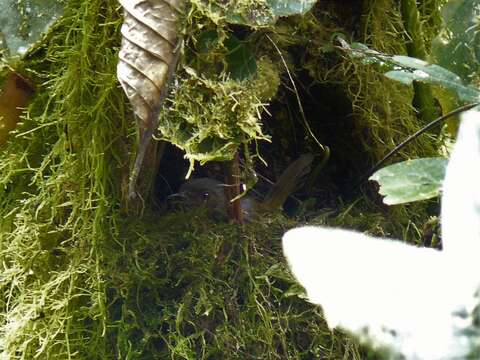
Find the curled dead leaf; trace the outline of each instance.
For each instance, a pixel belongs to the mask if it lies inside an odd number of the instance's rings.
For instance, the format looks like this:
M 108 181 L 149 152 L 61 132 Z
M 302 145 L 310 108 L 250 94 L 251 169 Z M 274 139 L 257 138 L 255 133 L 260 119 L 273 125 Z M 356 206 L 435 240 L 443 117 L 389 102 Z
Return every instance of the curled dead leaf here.
M 129 186 L 129 197 L 133 198 L 135 194 L 135 185 L 150 139 L 157 124 L 159 112 L 167 92 L 168 84 L 176 66 L 179 53 L 178 48 L 179 40 L 177 23 L 184 0 L 119 0 L 125 12 L 125 18 L 121 29 L 122 41 L 117 69 L 117 76 L 130 102 L 137 117 L 140 137 L 140 142 Z

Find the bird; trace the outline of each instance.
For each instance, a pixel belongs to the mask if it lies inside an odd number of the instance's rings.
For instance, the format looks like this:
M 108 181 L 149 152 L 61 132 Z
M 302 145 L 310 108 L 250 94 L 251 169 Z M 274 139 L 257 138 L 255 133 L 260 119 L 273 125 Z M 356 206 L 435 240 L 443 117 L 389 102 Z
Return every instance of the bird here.
M 245 220 L 250 221 L 260 214 L 264 214 L 275 210 L 281 207 L 288 197 L 298 186 L 300 181 L 310 170 L 314 157 L 311 153 L 302 155 L 287 167 L 269 191 L 262 201 L 249 194 L 240 198 L 240 206 Z M 225 184 L 215 179 L 207 177 L 186 180 L 180 187 L 178 193 L 169 196 L 170 199 L 174 198 L 181 201 L 179 202 L 187 207 L 205 207 L 215 218 L 222 219 L 227 219 L 226 209 Z

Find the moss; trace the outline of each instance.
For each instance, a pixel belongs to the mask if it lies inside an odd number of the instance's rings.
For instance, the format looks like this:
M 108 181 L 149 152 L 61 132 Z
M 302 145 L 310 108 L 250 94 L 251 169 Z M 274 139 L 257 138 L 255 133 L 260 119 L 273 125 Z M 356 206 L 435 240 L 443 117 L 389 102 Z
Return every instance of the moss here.
M 252 16 L 258 7 L 267 7 L 263 1 L 255 0 L 228 3 L 198 0 L 190 2 L 182 20 L 185 48 L 183 59 L 183 69 L 177 73 L 176 85 L 165 109 L 160 116 L 159 129 L 163 138 L 185 151 L 186 157 L 190 162 L 190 171 L 193 171 L 194 161 L 198 161 L 202 164 L 211 161 L 231 160 L 240 146 L 267 139 L 262 130 L 262 114 L 267 101 L 271 100 L 276 94 L 280 83 L 280 76 L 277 67 L 264 51 L 255 48 L 253 35 L 245 31 L 244 39 L 240 40 L 233 34 L 227 21 L 233 21 L 230 16 Z M 241 76 L 234 76 L 233 71 L 239 72 Z M 254 12 L 247 14 L 246 9 Z M 259 5 L 252 8 L 253 4 Z
M 317 310 L 298 299 L 284 300 L 280 290 L 293 280 L 277 280 L 280 285 L 271 286 L 269 279 L 261 276 L 267 268 L 279 266 L 278 257 L 268 253 L 267 246 L 272 240 L 270 233 L 264 236 L 261 252 L 253 241 L 253 229 L 244 234 L 231 226 L 198 222 L 185 230 L 185 213 L 159 221 L 151 216 L 141 220 L 127 219 L 119 223 L 123 185 L 128 175 L 128 140 L 136 127 L 115 77 L 121 17 L 116 0 L 88 1 L 72 0 L 61 21 L 50 34 L 49 41 L 42 44 L 25 60 L 25 69 L 38 85 L 38 92 L 16 133 L 10 140 L 1 156 L 0 194 L 1 202 L 0 262 L 2 266 L 0 308 L 0 349 L 2 356 L 11 359 L 47 358 L 52 359 L 160 358 L 241 357 L 241 350 L 271 356 L 326 352 L 334 359 L 337 352 L 350 354 L 355 347 L 342 337 L 332 336 L 319 316 L 310 322 Z M 272 91 L 265 92 L 266 77 L 259 76 L 248 83 L 252 94 L 240 98 L 239 108 L 250 122 L 243 122 L 236 132 L 259 128 L 256 111 L 262 97 L 272 96 Z M 190 78 L 210 96 L 219 96 L 230 107 L 236 104 L 235 91 L 245 92 L 245 84 L 224 80 L 216 82 L 197 76 Z M 217 250 L 223 242 L 232 243 L 234 251 L 226 264 L 218 264 Z M 265 61 L 265 73 L 278 85 L 278 78 Z M 218 338 L 207 331 L 212 325 L 217 332 Z M 297 324 L 298 334 L 289 329 L 291 324 Z M 290 318 L 292 304 L 298 307 Z M 277 234 L 283 229 L 277 224 Z
M 297 223 L 280 217 L 269 217 L 241 228 L 227 224 L 214 223 L 203 213 L 182 213 L 165 215 L 149 212 L 142 219 L 125 217 L 122 201 L 136 124 L 115 76 L 122 18 L 117 0 L 71 0 L 62 19 L 21 66 L 36 81 L 38 90 L 20 125 L 0 155 L 0 353 L 7 359 L 103 359 L 116 358 L 139 359 L 242 359 L 250 355 L 263 359 L 293 358 L 358 359 L 364 358 L 354 341 L 337 331 L 331 332 L 322 319 L 320 310 L 304 301 L 302 292 L 287 270 L 280 248 L 280 235 Z M 268 138 L 261 128 L 260 115 L 264 102 L 275 96 L 281 73 L 264 43 L 250 49 L 258 60 L 257 75 L 244 81 L 231 80 L 218 73 L 207 73 L 188 56 L 196 51 L 195 41 L 202 32 L 214 29 L 223 19 L 200 11 L 197 0 L 189 13 L 192 36 L 186 43 L 186 65 L 193 69 L 178 74 L 179 84 L 160 125 L 166 137 L 187 150 L 189 158 L 202 161 L 229 157 L 234 148 L 242 144 Z M 347 61 L 324 72 L 329 61 L 314 62 L 312 46 L 300 66 L 307 69 L 317 81 L 343 83 L 354 106 L 358 132 L 372 159 L 377 159 L 396 141 L 418 125 L 407 103 L 412 96 L 409 90 L 384 80 L 372 70 Z M 423 205 L 388 210 L 377 205 L 366 194 L 356 204 L 337 202 L 333 211 L 322 210 L 312 222 L 354 228 L 380 235 L 404 236 L 415 243 L 426 211 Z M 375 45 L 385 44 L 384 51 L 402 52 L 393 38 L 383 37 L 385 14 L 371 15 Z M 219 50 L 231 30 L 222 25 L 218 28 Z M 432 145 L 429 139 L 410 152 L 419 154 L 430 151 Z M 329 37 L 326 25 L 315 29 L 325 39 Z M 306 38 L 309 27 L 304 25 L 295 35 Z M 284 51 L 287 45 L 272 36 Z M 281 26 L 295 26 L 294 20 Z M 254 42 L 248 33 L 244 40 Z
M 267 59 L 260 63 L 254 78 L 241 82 L 226 78 L 211 79 L 200 75 L 192 69 L 187 69 L 179 86 L 176 90 L 170 106 L 162 113 L 159 128 L 164 139 L 178 146 L 186 152 L 186 157 L 193 163 L 195 159 L 202 164 L 208 161 L 217 160 L 231 160 L 240 144 L 247 144 L 253 141 L 269 139 L 263 133 L 261 126 L 261 114 L 264 106 L 263 101 L 273 97 L 277 90 L 279 83 L 279 76 L 272 64 Z
M 119 40 L 117 29 L 121 23 L 116 1 L 72 1 L 66 10 L 65 15 L 52 32 L 49 39 L 30 54 L 25 64 L 26 71 L 38 84 L 37 94 L 16 133 L 11 139 L 2 153 L 0 183 L 1 212 L 0 261 L 3 267 L 0 288 L 2 292 L 0 332 L 2 356 L 10 359 L 21 358 L 105 358 L 104 332 L 106 327 L 106 307 L 104 291 L 104 275 L 100 265 L 104 255 L 99 249 L 99 244 L 109 239 L 116 230 L 112 210 L 120 201 L 120 182 L 116 182 L 126 161 L 125 147 L 121 145 L 127 134 L 124 100 L 115 78 L 116 56 Z
M 122 236 L 123 256 L 118 256 L 112 264 L 116 270 L 109 275 L 111 312 L 118 325 L 111 341 L 118 347 L 118 357 L 125 358 L 129 353 L 136 358 L 151 358 L 153 353 L 158 358 L 211 359 L 243 359 L 248 356 L 263 359 L 289 358 L 360 359 L 355 344 L 336 333 L 331 333 L 326 327 L 317 308 L 307 304 L 298 296 L 303 293 L 286 269 L 285 263 L 281 260 L 280 237 L 288 223 L 283 219 L 272 219 L 267 223 L 252 224 L 240 229 L 233 225 L 212 223 L 201 214 L 174 214 L 160 219 L 154 217 L 146 221 L 129 222 Z M 190 231 L 185 231 L 182 222 L 186 215 L 190 220 Z

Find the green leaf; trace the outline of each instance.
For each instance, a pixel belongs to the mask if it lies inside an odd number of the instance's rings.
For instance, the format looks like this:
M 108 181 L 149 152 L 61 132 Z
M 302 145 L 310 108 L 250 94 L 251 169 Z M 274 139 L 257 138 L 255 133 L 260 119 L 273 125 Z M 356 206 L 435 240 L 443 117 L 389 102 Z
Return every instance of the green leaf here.
M 395 55 L 391 57 L 391 60 L 395 63 L 404 67 L 418 69 L 422 69 L 430 64 L 426 63 L 428 62 L 419 59 L 401 55 Z
M 29 1 L 7 0 L 0 0 L 0 51 L 7 52 L 10 56 L 23 55 L 34 43 L 38 41 L 41 37 L 61 15 L 63 11 L 65 1 L 61 0 L 35 0 Z
M 406 85 L 410 85 L 415 79 L 416 81 L 416 77 L 413 73 L 409 72 L 395 70 L 393 71 L 389 71 L 384 74 L 387 78 L 398 81 Z
M 249 6 L 245 6 L 245 3 L 231 2 L 231 5 L 227 7 L 226 16 L 227 21 L 231 23 L 245 25 L 255 27 L 272 25 L 277 21 L 279 17 L 283 17 L 295 15 L 302 15 L 309 11 L 318 0 L 267 0 L 266 3 L 252 2 Z
M 225 45 L 228 50 L 228 54 L 226 55 L 227 69 L 233 79 L 241 81 L 249 78 L 255 74 L 257 69 L 256 61 L 252 54 L 243 42 L 242 42 L 234 36 L 232 35 L 225 40 Z
M 275 16 L 279 17 L 295 15 L 303 15 L 313 7 L 317 0 L 267 0 L 267 3 L 271 9 Z
M 480 98 L 480 91 L 473 87 L 464 85 L 460 77 L 448 70 L 440 66 L 434 64 L 430 64 L 422 60 L 405 56 L 392 56 L 391 61 L 395 64 L 404 67 L 404 69 L 396 70 L 386 73 L 385 75 L 390 78 L 406 83 L 409 78 L 410 82 L 414 80 L 421 82 L 443 86 L 445 88 L 455 91 L 461 100 L 469 102 L 478 102 Z M 398 73 L 404 73 L 403 77 Z
M 439 195 L 442 183 L 445 175 L 445 169 L 449 159 L 438 157 L 424 158 L 406 161 L 385 167 L 373 174 L 370 179 L 378 182 L 380 186 L 380 194 L 385 196 L 383 202 L 388 205 L 393 205 L 428 199 Z
M 197 40 L 196 48 L 198 52 L 198 59 L 206 69 L 220 71 L 225 70 L 234 79 L 239 81 L 247 79 L 251 77 L 256 73 L 257 69 L 256 59 L 250 51 L 246 43 L 238 39 L 235 35 L 231 34 L 222 42 L 217 31 L 213 30 L 202 32 Z
M 478 102 L 480 99 L 480 91 L 470 86 L 466 86 L 462 84 L 461 79 L 454 74 L 448 72 L 444 69 L 436 65 L 431 65 L 421 70 L 416 70 L 412 71 L 408 70 L 395 70 L 386 72 L 385 76 L 389 78 L 404 83 L 402 84 L 410 85 L 414 80 L 417 81 L 441 86 L 447 89 L 454 91 L 461 100 L 468 102 Z
M 442 7 L 443 28 L 432 43 L 432 53 L 439 65 L 452 71 L 459 75 L 466 83 L 470 83 L 479 71 L 480 49 L 480 44 L 478 14 L 479 0 L 450 0 Z
M 216 44 L 219 42 L 219 36 L 217 31 L 213 30 L 208 30 L 210 31 L 205 31 L 200 34 L 197 39 L 197 41 L 196 48 L 199 53 L 205 54 L 215 49 Z
M 380 71 L 385 71 L 385 76 L 389 78 L 403 83 L 409 85 L 414 81 L 441 86 L 447 89 L 452 90 L 457 94 L 460 100 L 468 102 L 478 102 L 480 99 L 480 91 L 473 86 L 465 85 L 460 77 L 454 73 L 438 65 L 428 63 L 422 60 L 402 55 L 390 55 L 384 54 L 371 50 L 364 46 L 360 46 L 358 43 L 354 46 L 343 48 L 350 53 L 352 57 L 361 58 L 363 63 L 368 64 L 375 63 L 380 67 Z

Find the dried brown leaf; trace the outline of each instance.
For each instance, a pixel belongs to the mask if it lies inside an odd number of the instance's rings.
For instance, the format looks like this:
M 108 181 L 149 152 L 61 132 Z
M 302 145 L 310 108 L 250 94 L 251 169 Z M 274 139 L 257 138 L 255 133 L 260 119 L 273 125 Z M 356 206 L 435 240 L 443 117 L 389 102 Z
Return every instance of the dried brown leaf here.
M 130 181 L 129 190 L 129 196 L 134 197 L 136 180 L 142 164 L 145 153 L 158 120 L 158 115 L 167 92 L 167 86 L 176 66 L 178 55 L 177 51 L 179 40 L 177 23 L 184 0 L 119 0 L 125 11 L 125 18 L 121 29 L 122 41 L 117 69 L 117 76 L 125 92 L 131 103 L 138 120 L 140 143 Z

